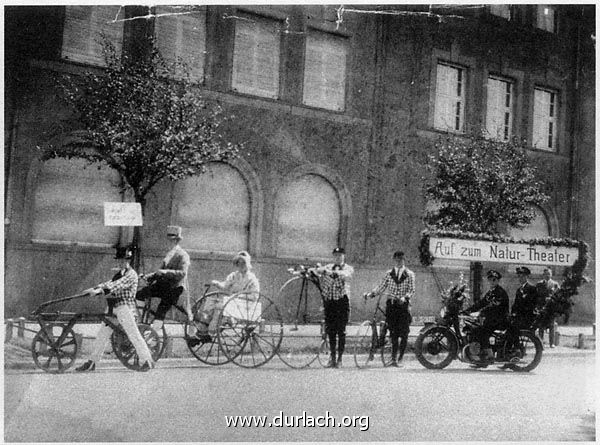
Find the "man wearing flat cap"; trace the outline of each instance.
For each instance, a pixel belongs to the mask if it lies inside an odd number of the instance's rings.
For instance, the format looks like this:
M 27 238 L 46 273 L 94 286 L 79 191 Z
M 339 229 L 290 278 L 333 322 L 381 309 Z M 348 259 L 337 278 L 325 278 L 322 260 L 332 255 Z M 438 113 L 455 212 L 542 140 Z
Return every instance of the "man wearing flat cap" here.
M 321 291 L 324 304 L 325 328 L 328 336 L 330 349 L 330 359 L 327 365 L 330 368 L 341 367 L 342 363 L 342 356 L 345 349 L 346 327 L 349 319 L 350 307 L 349 303 L 350 291 L 350 281 L 354 271 L 353 267 L 345 263 L 345 250 L 340 247 L 336 247 L 333 251 L 334 262 L 317 268 L 316 272 L 320 277 Z
M 516 272 L 520 285 L 516 292 L 515 298 L 511 309 L 511 313 L 515 318 L 516 323 L 519 329 L 528 329 L 533 323 L 535 316 L 535 311 L 537 300 L 537 290 L 535 286 L 528 281 L 530 273 L 530 269 L 524 266 L 516 267 Z
M 505 328 L 509 309 L 509 297 L 505 290 L 499 285 L 499 281 L 502 277 L 500 273 L 495 270 L 488 270 L 487 277 L 490 288 L 481 299 L 465 310 L 469 312 L 479 311 L 484 320 L 481 327 L 474 333 L 479 338 L 480 346 L 480 360 L 481 364 L 476 366 L 487 366 L 487 363 L 493 362 L 493 353 L 489 345 L 489 339 L 490 335 L 493 330 Z
M 152 273 L 142 276 L 150 284 L 137 292 L 136 297 L 137 301 L 143 301 L 149 298 L 161 298 L 156 310 L 155 320 L 152 323 L 152 328 L 160 332 L 166 315 L 171 306 L 177 303 L 180 296 L 183 294 L 185 298 L 185 308 L 188 314 L 188 320 L 192 319 L 188 286 L 188 271 L 190 264 L 190 258 L 188 254 L 179 244 L 182 239 L 182 229 L 178 226 L 167 226 L 166 235 L 171 248 L 162 261 L 159 269 Z

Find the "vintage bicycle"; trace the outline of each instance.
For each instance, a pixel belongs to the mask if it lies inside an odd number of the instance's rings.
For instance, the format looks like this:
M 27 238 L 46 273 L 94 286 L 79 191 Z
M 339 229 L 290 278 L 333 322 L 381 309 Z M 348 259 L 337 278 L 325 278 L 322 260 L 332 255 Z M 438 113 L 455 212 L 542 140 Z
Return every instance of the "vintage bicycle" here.
M 392 363 L 391 342 L 388 333 L 388 328 L 385 319 L 385 311 L 381 307 L 381 301 L 383 294 L 380 294 L 371 319 L 363 321 L 359 326 L 357 332 L 357 339 L 355 343 L 353 352 L 355 364 L 358 368 L 366 368 L 375 364 L 375 355 L 379 353 L 383 366 L 386 367 Z M 364 304 L 366 304 L 366 299 L 364 299 Z
M 299 265 L 287 270 L 293 276 L 282 285 L 279 291 L 278 302 L 294 302 L 294 306 L 285 304 L 288 309 L 284 311 L 283 317 L 284 321 L 284 330 L 282 342 L 278 354 L 279 358 L 289 367 L 298 369 L 305 368 L 317 362 L 322 366 L 326 366 L 329 356 L 323 318 L 323 301 L 320 283 L 316 270 L 319 265 L 313 266 Z M 319 338 L 315 341 L 315 337 Z
M 112 305 L 108 304 L 108 311 L 103 313 L 81 313 L 57 310 L 51 311 L 43 311 L 48 307 L 57 304 L 90 296 L 85 293 L 47 301 L 43 303 L 30 314 L 40 324 L 40 329 L 35 335 L 32 341 L 31 348 L 32 357 L 37 367 L 48 373 L 64 373 L 74 364 L 80 347 L 73 327 L 82 320 L 89 321 L 104 322 L 112 328 L 111 345 L 116 356 L 121 363 L 129 369 L 139 371 L 142 367 L 135 349 L 112 311 Z M 149 348 L 154 361 L 158 359 L 160 351 L 160 340 L 156 332 L 148 324 L 138 324 L 139 329 Z

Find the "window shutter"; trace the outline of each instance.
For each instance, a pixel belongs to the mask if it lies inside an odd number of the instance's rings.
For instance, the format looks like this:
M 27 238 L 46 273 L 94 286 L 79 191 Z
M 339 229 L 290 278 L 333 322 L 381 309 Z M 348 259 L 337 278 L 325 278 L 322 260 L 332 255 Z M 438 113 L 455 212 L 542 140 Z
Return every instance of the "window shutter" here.
M 344 38 L 327 35 L 323 33 L 312 33 L 307 36 L 306 44 L 303 99 L 305 105 L 339 111 L 343 110 L 345 106 L 346 65 L 347 51 L 347 46 Z
M 199 82 L 204 81 L 204 70 L 206 41 L 206 8 L 187 15 L 161 15 L 173 11 L 166 7 L 157 8 L 157 15 L 155 29 L 157 46 L 160 52 L 167 61 L 172 63 L 180 59 L 187 67 L 191 80 Z M 183 76 L 183 70 L 178 70 L 175 77 Z
M 118 227 L 104 227 L 103 202 L 121 202 L 119 176 L 116 171 L 105 166 L 99 173 L 97 164 L 87 165 L 86 161 L 79 159 L 54 159 L 43 163 L 38 176 L 34 200 L 33 239 L 48 241 L 77 242 L 113 245 L 118 239 Z
M 243 93 L 272 98 L 278 98 L 279 88 L 280 38 L 275 25 L 257 21 L 251 22 L 238 20 L 236 24 L 233 60 L 232 89 Z
M 338 245 L 338 240 L 340 217 L 340 205 L 337 193 L 331 184 L 322 177 L 314 174 L 308 174 L 290 183 L 282 189 L 277 199 L 277 207 L 278 211 L 277 220 L 278 229 L 277 234 L 277 256 L 282 257 L 309 258 L 330 258 L 332 246 Z
M 230 253 L 248 249 L 250 217 L 250 197 L 248 189 L 243 177 L 236 169 L 224 163 L 208 163 L 205 173 L 183 180 L 182 193 L 178 196 L 176 222 L 183 227 L 187 246 L 195 250 Z
M 106 35 L 108 39 L 115 47 L 117 56 L 121 55 L 123 34 L 123 22 L 110 23 L 121 13 L 119 6 L 65 6 L 65 19 L 63 36 L 62 57 L 67 60 L 101 66 L 106 66 L 102 45 L 102 34 Z

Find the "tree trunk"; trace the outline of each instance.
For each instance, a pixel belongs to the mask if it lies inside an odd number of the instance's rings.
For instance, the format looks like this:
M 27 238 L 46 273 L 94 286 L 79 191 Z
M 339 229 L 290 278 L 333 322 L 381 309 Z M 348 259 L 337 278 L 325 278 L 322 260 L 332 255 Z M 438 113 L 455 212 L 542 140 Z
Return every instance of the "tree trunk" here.
M 134 226 L 133 235 L 132 245 L 133 249 L 133 268 L 139 273 L 143 272 L 143 268 L 144 266 L 143 262 L 142 245 L 143 236 L 142 230 L 143 226 Z M 135 198 L 136 202 L 140 203 L 141 207 L 142 219 L 144 223 L 145 209 L 146 202 L 144 197 L 136 196 Z

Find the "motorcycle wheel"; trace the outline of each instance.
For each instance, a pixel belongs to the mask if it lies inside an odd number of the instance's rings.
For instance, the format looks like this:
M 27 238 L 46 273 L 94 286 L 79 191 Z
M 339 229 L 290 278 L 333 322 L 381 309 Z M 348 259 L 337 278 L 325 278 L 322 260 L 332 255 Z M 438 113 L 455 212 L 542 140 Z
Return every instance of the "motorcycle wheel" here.
M 511 355 L 519 361 L 510 360 L 509 364 L 511 369 L 517 372 L 528 372 L 537 367 L 541 360 L 543 347 L 541 340 L 531 331 L 521 330 L 519 333 L 518 347 L 505 351 L 507 357 Z
M 440 326 L 434 326 L 420 333 L 415 342 L 415 354 L 419 362 L 425 367 L 429 369 L 442 369 L 448 366 L 457 355 L 458 345 L 456 339 L 452 333 L 448 328 Z

